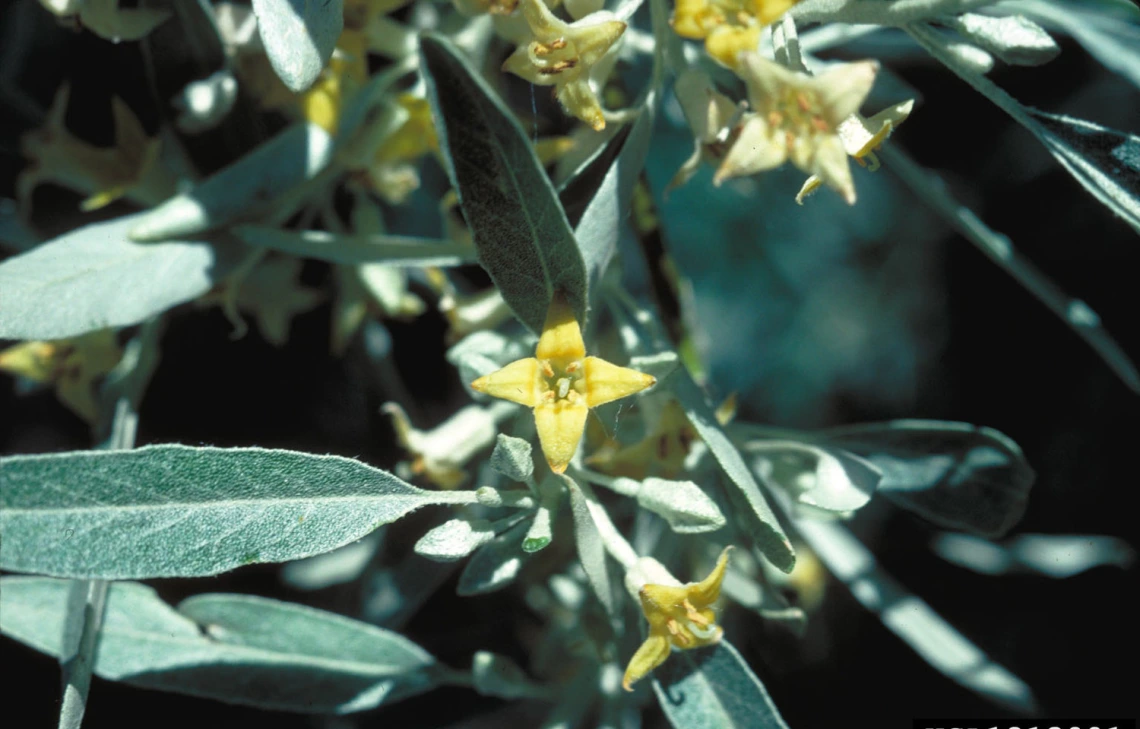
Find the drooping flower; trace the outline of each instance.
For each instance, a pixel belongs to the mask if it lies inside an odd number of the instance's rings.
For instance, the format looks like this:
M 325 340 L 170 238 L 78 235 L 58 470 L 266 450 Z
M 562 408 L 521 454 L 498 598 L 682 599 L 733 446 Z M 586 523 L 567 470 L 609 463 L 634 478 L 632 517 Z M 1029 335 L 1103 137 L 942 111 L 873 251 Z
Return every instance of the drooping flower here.
M 550 305 L 535 357 L 517 360 L 496 371 L 475 380 L 471 386 L 477 391 L 533 408 L 538 436 L 550 468 L 556 473 L 564 472 L 575 452 L 583 434 L 589 409 L 640 392 L 656 383 L 653 376 L 613 364 L 595 356 L 587 356 L 579 325 L 571 308 L 560 296 L 556 296 Z
M 825 184 L 839 192 L 849 204 L 854 204 L 856 196 L 845 148 L 838 131 L 840 124 L 857 111 L 871 89 L 878 70 L 877 61 L 865 61 L 836 65 L 817 77 L 792 71 L 755 53 L 741 54 L 737 72 L 746 83 L 752 111 L 743 116 L 736 139 L 719 168 L 714 179 L 717 184 L 728 178 L 749 175 L 778 167 L 789 160 L 802 170 L 816 176 Z
M 671 23 L 676 33 L 682 37 L 705 40 L 707 52 L 717 61 L 730 68 L 735 68 L 739 54 L 757 50 L 761 29 L 778 19 L 799 0 L 677 0 L 676 7 Z
M 913 108 L 914 99 L 891 106 L 868 119 L 857 112 L 844 120 L 838 127 L 838 134 L 848 155 L 854 158 L 856 162 L 873 172 L 879 168 L 880 163 L 875 152 L 897 127 L 906 120 Z M 817 175 L 811 175 L 796 196 L 796 202 L 802 204 L 803 198 L 812 193 L 822 185 L 822 181 Z
M 727 570 L 729 547 L 724 549 L 711 573 L 703 581 L 686 584 L 644 584 L 638 591 L 639 601 L 649 626 L 649 635 L 631 659 L 625 672 L 622 683 L 624 690 L 631 691 L 634 683 L 665 662 L 673 648 L 690 649 L 712 645 L 720 641 L 723 635 L 723 628 L 716 624 L 716 614 L 712 607 L 719 598 L 722 583 Z M 649 561 L 668 577 L 668 573 L 650 558 L 642 558 L 642 562 Z
M 733 123 L 740 111 L 739 106 L 728 97 L 716 90 L 708 73 L 695 69 L 687 69 L 679 75 L 674 84 L 674 92 L 694 136 L 694 151 L 670 181 L 669 190 L 683 185 L 692 177 L 703 162 L 719 164 L 731 144 L 733 132 Z
M 28 341 L 0 351 L 0 369 L 42 383 L 54 386 L 57 396 L 62 403 L 86 421 L 94 423 L 98 415 L 98 409 L 94 386 L 97 380 L 111 371 L 120 360 L 122 353 L 113 330 L 107 329 L 92 332 L 72 339 L 49 341 Z
M 611 13 L 604 11 L 595 12 L 576 22 L 568 23 L 556 17 L 541 0 L 519 0 L 523 14 L 534 40 L 518 48 L 502 65 L 502 70 L 516 74 L 536 85 L 555 86 L 555 96 L 567 112 L 599 131 L 605 128 L 605 119 L 597 96 L 591 85 L 590 73 L 626 30 L 626 24 Z

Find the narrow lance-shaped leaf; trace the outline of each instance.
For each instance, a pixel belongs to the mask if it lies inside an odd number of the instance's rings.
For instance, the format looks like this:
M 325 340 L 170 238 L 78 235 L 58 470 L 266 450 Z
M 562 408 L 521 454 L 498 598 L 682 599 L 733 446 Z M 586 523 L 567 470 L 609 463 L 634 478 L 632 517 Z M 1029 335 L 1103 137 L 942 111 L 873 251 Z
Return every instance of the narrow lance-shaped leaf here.
M 1098 315 L 1086 302 L 1068 295 L 1018 251 L 1008 237 L 991 229 L 970 210 L 954 200 L 943 183 L 898 148 L 884 148 L 881 153 L 890 170 L 898 175 L 909 189 L 940 214 L 965 237 L 1080 336 L 1132 390 L 1140 392 L 1140 374 L 1125 352 L 1104 327 Z
M 127 233 L 146 214 L 138 214 L 85 226 L 0 263 L 0 339 L 63 339 L 106 328 L 134 325 L 172 307 L 203 295 L 231 269 L 237 258 L 236 246 L 181 240 L 143 246 L 130 240 Z
M 132 582 L 111 584 L 94 672 L 104 679 L 267 709 L 308 713 L 345 713 L 364 710 L 434 688 L 447 671 L 430 655 L 398 634 L 328 612 L 253 596 L 214 594 L 192 597 L 175 609 L 162 601 L 152 588 Z M 0 580 L 5 609 L 0 612 L 0 629 L 4 634 L 49 655 L 59 656 L 69 581 L 35 577 L 7 577 Z
M 524 132 L 487 85 L 470 71 L 472 64 L 446 39 L 429 33 L 421 39 L 422 61 L 437 130 L 449 177 L 457 192 L 482 263 L 511 309 L 532 332 L 541 332 L 550 300 L 559 291 L 568 299 L 580 321 L 584 323 L 587 304 L 587 277 L 583 260 L 562 207 Z
M 691 729 L 697 726 L 706 729 L 788 729 L 767 691 L 735 648 L 724 640 L 712 647 L 688 651 L 675 651 L 665 663 L 654 671 L 653 687 L 661 707 L 672 725 L 678 729 Z
M 245 225 L 236 227 L 233 232 L 241 240 L 249 245 L 298 256 L 347 265 L 382 263 L 390 266 L 417 267 L 433 266 L 438 267 L 456 266 L 474 262 L 475 250 L 470 245 L 411 237 L 378 234 L 368 235 L 342 235 L 318 231 L 287 231 L 264 226 Z
M 674 394 L 689 420 L 737 491 L 747 506 L 747 512 L 753 525 L 751 533 L 760 549 L 771 562 L 784 572 L 790 573 L 795 566 L 795 554 L 790 542 L 743 458 L 718 422 L 713 408 L 706 402 L 704 394 L 683 366 L 678 366 L 659 384 Z M 655 356 L 667 350 L 664 334 L 656 328 L 650 315 L 640 310 L 632 299 L 620 292 L 615 292 L 610 301 L 625 343 L 631 354 Z M 668 358 L 660 364 L 668 365 Z
M 850 589 L 852 594 L 861 604 L 880 618 L 885 626 L 906 642 L 931 666 L 959 684 L 1019 713 L 1036 711 L 1036 703 L 1031 690 L 1023 681 L 993 660 L 935 612 L 925 601 L 909 593 L 878 565 L 874 556 L 843 526 L 837 523 L 798 519 L 795 523 L 801 535 L 832 573 Z
M 128 234 L 133 240 L 154 241 L 191 235 L 225 226 L 236 221 L 256 219 L 271 210 L 273 215 L 280 216 L 297 202 L 297 191 L 306 189 L 304 184 L 316 177 L 329 163 L 333 147 L 332 139 L 326 131 L 314 124 L 298 124 L 288 129 L 198 184 L 189 191 L 175 196 L 153 209 L 140 215 Z
M 1140 193 L 1137 189 L 1137 172 L 1140 168 L 1140 138 L 1082 120 L 1036 112 L 1025 107 L 987 78 L 965 64 L 947 48 L 937 32 L 926 24 L 912 23 L 905 28 L 927 51 L 1032 133 L 1086 190 L 1140 233 Z
M 655 96 L 650 96 L 637 120 L 622 129 L 561 188 L 559 196 L 565 208 L 584 261 L 591 293 L 595 290 L 616 250 L 621 231 L 630 213 L 633 190 L 645 164 L 653 128 Z
M 575 538 L 579 560 L 594 591 L 603 606 L 609 614 L 614 615 L 617 608 L 614 601 L 613 591 L 606 562 L 606 553 L 594 514 L 595 510 L 605 511 L 597 502 L 588 486 L 581 486 L 570 477 L 560 476 L 569 491 L 575 532 Z
M 245 564 L 289 561 L 329 551 L 428 504 L 475 503 L 474 491 L 431 492 L 418 489 L 385 472 L 350 459 L 280 450 L 203 448 L 163 444 L 130 451 L 79 452 L 0 459 L 0 532 L 0 568 L 63 577 L 114 579 L 205 576 L 220 573 Z

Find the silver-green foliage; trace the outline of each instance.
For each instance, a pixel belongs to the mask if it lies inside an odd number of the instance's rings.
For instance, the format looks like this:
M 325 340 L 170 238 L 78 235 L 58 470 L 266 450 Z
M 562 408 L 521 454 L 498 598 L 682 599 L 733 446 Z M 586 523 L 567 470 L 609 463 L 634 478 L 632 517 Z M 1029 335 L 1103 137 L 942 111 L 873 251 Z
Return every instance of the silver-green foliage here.
M 185 600 L 176 609 L 161 600 L 151 587 L 124 581 L 111 585 L 94 670 L 100 677 L 129 684 L 268 709 L 310 713 L 345 713 L 368 709 L 434 688 L 448 672 L 429 653 L 395 633 L 324 611 L 263 598 L 242 595 L 204 594 Z M 49 655 L 60 657 L 70 581 L 36 577 L 7 577 L 0 580 L 5 609 L 0 614 L 0 629 L 4 634 Z
M 146 213 L 82 227 L 0 263 L 0 339 L 57 339 L 77 336 L 94 330 L 138 324 L 156 314 L 205 294 L 232 266 L 236 259 L 233 246 L 216 246 L 204 241 L 180 240 L 154 244 L 135 243 L 127 235 Z
M 541 331 L 552 295 L 559 292 L 566 297 L 581 321 L 585 321 L 587 298 L 587 278 L 583 260 L 561 204 L 528 139 L 510 113 L 482 81 L 468 70 L 471 64 L 447 39 L 430 33 L 421 40 L 422 64 L 448 173 L 458 195 L 482 263 L 509 306 L 524 324 L 536 333 Z
M 228 449 L 161 444 L 130 451 L 79 452 L 13 457 L 0 461 L 0 568 L 17 571 L 86 579 L 135 579 L 213 575 L 245 564 L 289 561 L 325 552 L 348 543 L 425 505 L 474 502 L 473 492 L 430 492 L 415 488 L 388 473 L 346 458 L 253 448 Z

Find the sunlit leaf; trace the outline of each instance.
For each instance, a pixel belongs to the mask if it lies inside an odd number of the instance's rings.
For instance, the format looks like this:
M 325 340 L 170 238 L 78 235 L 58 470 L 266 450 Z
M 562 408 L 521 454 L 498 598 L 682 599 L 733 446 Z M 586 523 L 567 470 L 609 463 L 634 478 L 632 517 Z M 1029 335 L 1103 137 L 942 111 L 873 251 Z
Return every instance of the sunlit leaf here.
M 606 552 L 595 519 L 595 511 L 604 509 L 597 503 L 592 494 L 587 495 L 583 487 L 569 477 L 560 476 L 569 491 L 575 532 L 575 539 L 578 557 L 590 584 L 599 600 L 608 613 L 614 614 L 616 610 L 613 590 L 606 562 Z
M 448 170 L 479 253 L 479 259 L 515 314 L 534 332 L 541 332 L 550 300 L 557 291 L 565 295 L 580 320 L 584 323 L 587 304 L 587 276 L 582 258 L 561 205 L 527 137 L 509 111 L 481 79 L 471 73 L 472 62 L 443 37 L 427 33 L 421 40 L 421 51 L 431 104 Z
M 969 531 L 988 537 L 1000 536 L 1013 527 L 1022 517 L 1035 475 L 1016 443 L 998 431 L 968 424 L 942 421 L 901 420 L 884 423 L 854 426 L 824 431 L 825 440 L 862 456 L 884 473 L 877 491 L 901 506 L 943 527 Z
M 589 282 L 590 291 L 594 291 L 616 250 L 621 230 L 627 225 L 634 186 L 645 164 L 654 122 L 653 100 L 649 99 L 637 120 L 623 128 L 563 186 L 559 193 L 582 254 Z
M 252 6 L 258 21 L 258 29 L 269 60 L 276 73 L 291 91 L 300 92 L 312 85 L 330 58 L 343 28 L 343 0 L 253 0 Z
M 441 267 L 461 265 L 475 261 L 475 250 L 469 245 L 402 236 L 376 235 L 341 235 L 319 231 L 288 231 L 262 226 L 238 226 L 233 231 L 238 238 L 251 246 L 265 248 L 292 255 L 348 265 L 382 263 L 390 266 Z
M 522 548 L 522 543 L 529 525 L 528 521 L 523 521 L 478 549 L 469 561 L 461 574 L 457 588 L 457 594 L 467 596 L 489 593 L 502 588 L 514 581 L 529 555 Z
M 908 592 L 878 565 L 874 555 L 843 526 L 837 523 L 798 519 L 795 524 L 801 535 L 831 572 L 850 589 L 853 596 L 866 608 L 877 615 L 885 626 L 910 645 L 915 652 L 934 668 L 959 684 L 1015 712 L 1026 713 L 1036 711 L 1036 702 L 1030 689 L 1022 680 L 997 663 L 941 617 L 922 599 Z
M 946 561 L 979 573 L 993 576 L 1018 573 L 1036 574 L 1060 579 L 1070 577 L 1100 566 L 1113 566 L 1126 569 L 1135 562 L 1136 553 L 1125 541 L 1114 537 L 1090 535 L 1066 535 L 1022 534 L 1001 544 L 996 544 L 970 535 L 946 533 L 937 536 L 932 544 L 933 550 Z
M 280 450 L 201 448 L 178 445 L 156 445 L 129 451 L 87 451 L 0 459 L 3 488 L 0 492 L 0 568 L 63 577 L 110 579 L 204 576 L 223 572 L 245 564 L 288 561 L 330 551 L 428 504 L 475 503 L 473 491 L 432 492 L 418 489 L 385 472 L 350 459 Z
M 198 184 L 190 191 L 176 195 L 148 212 L 139 215 L 129 233 L 132 240 L 156 241 L 182 237 L 221 227 L 234 222 L 259 219 L 271 209 L 277 217 L 299 200 L 288 199 L 325 168 L 331 158 L 332 140 L 328 133 L 315 124 L 298 124 L 288 129 Z
M 151 587 L 125 581 L 111 585 L 100 642 L 96 654 L 95 673 L 104 679 L 267 709 L 311 713 L 345 713 L 373 708 L 434 688 L 443 672 L 432 656 L 398 634 L 328 612 L 254 596 L 214 594 L 192 597 L 175 609 L 162 601 Z M 48 578 L 7 577 L 0 580 L 5 606 L 0 615 L 2 633 L 51 656 L 59 656 L 69 581 Z
M 146 245 L 133 242 L 127 233 L 147 214 L 143 213 L 85 226 L 0 263 L 0 339 L 59 339 L 77 336 L 94 330 L 138 324 L 156 314 L 206 293 L 234 265 L 237 250 L 232 246 L 185 240 Z
M 660 706 L 675 729 L 788 729 L 766 689 L 730 642 L 723 641 L 709 648 L 673 652 L 665 663 L 653 672 L 653 686 Z

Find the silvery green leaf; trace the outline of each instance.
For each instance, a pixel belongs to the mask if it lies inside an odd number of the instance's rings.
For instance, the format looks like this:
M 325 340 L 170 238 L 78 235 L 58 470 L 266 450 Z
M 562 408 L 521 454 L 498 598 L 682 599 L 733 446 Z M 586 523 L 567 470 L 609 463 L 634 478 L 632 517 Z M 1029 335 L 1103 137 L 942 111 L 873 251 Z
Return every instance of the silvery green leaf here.
M 883 473 L 877 491 L 897 504 L 945 528 L 969 531 L 987 537 L 1001 536 L 1014 526 L 1022 516 L 1035 475 L 1016 443 L 996 430 L 963 423 L 939 421 L 902 420 L 834 429 L 822 433 L 826 441 L 862 456 Z
M 523 439 L 500 433 L 490 459 L 490 466 L 496 471 L 511 480 L 520 483 L 527 483 L 532 481 L 534 466 L 531 443 Z
M 238 256 L 234 246 L 184 240 L 148 245 L 131 242 L 127 232 L 148 214 L 143 213 L 85 226 L 0 263 L 0 339 L 61 339 L 100 329 L 135 325 L 163 311 L 204 294 L 229 271 Z
M 478 549 L 466 565 L 459 579 L 457 594 L 467 596 L 489 593 L 502 588 L 514 581 L 528 555 L 522 549 L 521 544 L 529 525 L 526 519 Z
M 553 538 L 553 520 L 561 503 L 563 492 L 556 479 L 549 477 L 537 485 L 538 505 L 522 545 L 523 550 L 528 553 L 540 551 L 549 545 Z
M 1103 325 L 1099 315 L 1083 300 L 1070 296 L 1016 249 L 1008 237 L 990 228 L 968 208 L 960 204 L 949 192 L 946 185 L 931 172 L 921 167 L 903 151 L 893 147 L 881 150 L 883 160 L 908 188 L 943 217 L 984 254 L 1056 315 L 1091 347 L 1124 383 L 1136 392 L 1140 392 L 1140 374 L 1125 352 Z
M 718 530 L 725 525 L 725 518 L 713 500 L 709 498 L 699 486 L 691 481 L 676 481 L 657 478 L 646 478 L 641 484 L 636 496 L 638 504 L 664 518 L 675 532 L 687 534 L 707 532 Z
M 672 725 L 678 729 L 788 729 L 766 689 L 732 644 L 723 640 L 712 647 L 674 652 L 653 674 L 653 687 L 660 706 Z
M 654 122 L 654 98 L 650 97 L 637 119 L 620 130 L 568 180 L 558 193 L 575 235 L 585 264 L 590 292 L 595 290 L 616 250 L 621 230 L 627 224 L 634 186 L 645 164 Z
M 532 681 L 514 661 L 507 657 L 487 651 L 479 651 L 474 654 L 472 665 L 472 674 L 475 690 L 485 696 L 491 696 L 510 700 L 532 698 L 550 698 L 550 692 Z
M 581 485 L 567 476 L 559 475 L 569 491 L 575 534 L 575 539 L 579 560 L 589 582 L 600 602 L 608 614 L 615 615 L 617 608 L 606 561 L 606 551 L 595 518 L 595 512 L 601 512 L 597 518 L 608 520 L 603 508 L 596 500 L 588 484 Z
M 317 555 L 288 563 L 282 568 L 281 577 L 285 584 L 295 589 L 306 591 L 318 590 L 354 581 L 360 577 L 373 558 L 380 544 L 380 536 L 384 530 L 378 530 L 363 538 L 327 553 Z
M 1130 3 L 1120 3 L 1121 13 L 1109 13 L 1100 8 L 1091 8 L 1082 3 L 1066 2 L 1062 0 L 1004 0 L 998 6 L 1002 11 L 1008 10 L 1024 13 L 1052 27 L 1057 27 L 1070 35 L 1107 68 L 1123 76 L 1136 86 L 1140 86 L 1140 27 L 1136 7 Z
M 679 367 L 676 373 L 665 382 L 677 398 L 689 420 L 710 450 L 718 463 L 747 504 L 749 512 L 755 520 L 752 534 L 764 555 L 777 567 L 788 574 L 795 566 L 795 553 L 788 538 L 742 457 L 717 421 L 713 408 L 706 402 L 704 394 L 683 367 Z
M 706 402 L 704 394 L 683 366 L 677 366 L 673 374 L 658 384 L 674 394 L 689 420 L 711 452 L 718 464 L 747 504 L 747 512 L 755 523 L 751 532 L 763 554 L 782 571 L 790 573 L 795 564 L 795 553 L 788 538 L 741 455 L 717 421 L 714 409 Z M 616 290 L 611 298 L 612 308 L 624 343 L 631 356 L 642 357 L 668 353 L 665 337 L 650 313 L 639 308 L 636 303 L 622 292 Z
M 1060 48 L 1044 29 L 1024 16 L 1018 15 L 998 17 L 973 13 L 964 13 L 946 22 L 953 28 L 972 42 L 1009 64 L 1029 66 L 1041 65 L 1055 58 L 1060 52 Z
M 762 585 L 753 579 L 737 571 L 730 566 L 722 586 L 722 593 L 738 604 L 755 611 L 765 620 L 774 621 L 786 627 L 799 637 L 803 637 L 807 624 L 807 617 L 802 608 L 792 606 L 779 591 L 766 585 Z
M 1028 534 L 1020 535 L 1002 544 L 997 544 L 970 535 L 943 533 L 935 538 L 932 547 L 937 554 L 949 562 L 982 574 L 993 576 L 1018 573 L 1030 573 L 1059 579 L 1070 577 L 1100 566 L 1113 566 L 1127 570 L 1135 561 L 1136 553 L 1125 541 L 1114 537 L 1087 535 L 1060 535 Z
M 128 235 L 136 241 L 156 241 L 192 235 L 225 226 L 236 221 L 257 219 L 271 209 L 279 215 L 282 199 L 295 191 L 325 168 L 331 158 L 332 140 L 326 131 L 314 124 L 298 124 L 288 129 L 198 184 L 191 191 L 176 195 L 155 208 L 138 216 Z
M 1050 151 L 1086 189 L 1093 193 L 1100 201 L 1140 232 L 1140 136 L 1108 128 L 1082 119 L 1031 110 L 1029 112 L 1038 123 L 1037 128 L 1030 127 Z
M 273 69 L 289 89 L 295 93 L 306 90 L 317 78 L 330 58 L 343 28 L 343 0 L 253 0 L 253 9 L 257 17 L 260 36 Z
M 485 519 L 471 518 L 455 518 L 428 531 L 414 546 L 414 552 L 433 561 L 444 562 L 455 561 L 466 557 L 476 549 L 494 539 L 495 531 L 492 524 Z
M 267 709 L 308 713 L 345 713 L 373 708 L 434 688 L 442 671 L 431 655 L 397 634 L 332 613 L 268 599 L 242 595 L 205 594 L 185 600 L 177 610 L 163 602 L 151 587 L 124 581 L 110 586 L 104 623 L 96 656 L 95 673 L 107 680 Z M 36 577 L 6 577 L 0 580 L 4 596 L 4 610 L 0 612 L 0 627 L 6 635 L 49 655 L 60 656 L 68 581 Z
M 437 240 L 379 234 L 365 235 L 342 235 L 320 231 L 288 231 L 264 226 L 244 225 L 233 228 L 233 233 L 241 240 L 251 246 L 273 250 L 291 255 L 347 265 L 382 263 L 389 266 L 420 267 L 428 266 L 443 267 L 463 265 L 475 261 L 475 250 L 469 245 Z
M 885 626 L 910 645 L 915 652 L 934 668 L 964 687 L 992 700 L 1011 711 L 1025 713 L 1036 711 L 1036 702 L 1030 689 L 1023 681 L 993 660 L 935 612 L 926 602 L 908 592 L 878 565 L 872 553 L 839 523 L 799 519 L 795 523 L 801 535 L 832 573 L 850 589 L 853 596 L 866 608 L 877 615 Z
M 429 33 L 421 38 L 422 64 L 443 156 L 483 265 L 516 316 L 534 332 L 541 332 L 551 298 L 557 293 L 564 295 L 582 323 L 586 320 L 588 284 L 584 263 L 566 216 L 528 138 L 510 112 L 480 78 L 471 73 L 472 62 L 443 37 Z
M 1086 190 L 1140 233 L 1140 137 L 1110 129 L 1084 120 L 1034 111 L 1024 106 L 946 49 L 935 31 L 926 25 L 914 24 L 905 28 L 927 51 L 1032 133 Z
M 827 449 L 792 441 L 754 441 L 747 446 L 747 450 L 756 455 L 754 468 L 764 482 L 782 488 L 800 504 L 829 512 L 847 514 L 864 506 L 871 498 L 882 476 L 878 469 L 868 461 L 838 449 Z
M 0 492 L 0 567 L 7 570 L 90 579 L 122 579 L 213 575 L 246 564 L 288 561 L 326 552 L 350 542 L 427 504 L 475 503 L 473 491 L 422 491 L 383 471 L 346 458 L 258 448 L 222 448 L 158 445 L 127 451 L 91 451 L 12 457 L 0 460 L 4 488 Z

